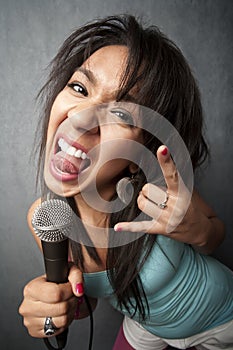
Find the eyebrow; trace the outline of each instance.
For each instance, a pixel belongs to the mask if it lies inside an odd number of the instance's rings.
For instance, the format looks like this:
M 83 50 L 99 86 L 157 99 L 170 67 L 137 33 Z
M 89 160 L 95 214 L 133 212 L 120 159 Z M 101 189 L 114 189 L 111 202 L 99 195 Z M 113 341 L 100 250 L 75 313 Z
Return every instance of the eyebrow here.
M 87 77 L 89 81 L 95 85 L 97 84 L 96 78 L 95 77 L 93 73 L 91 73 L 93 72 L 83 67 L 79 67 L 74 71 L 79 72 L 81 72 L 83 74 Z

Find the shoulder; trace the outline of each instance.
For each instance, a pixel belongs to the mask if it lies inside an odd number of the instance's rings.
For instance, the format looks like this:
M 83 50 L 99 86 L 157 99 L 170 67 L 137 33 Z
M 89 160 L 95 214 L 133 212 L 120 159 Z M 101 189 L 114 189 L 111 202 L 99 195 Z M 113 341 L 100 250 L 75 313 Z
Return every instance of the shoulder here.
M 39 247 L 41 250 L 41 242 L 40 240 L 35 233 L 32 225 L 32 217 L 36 208 L 41 204 L 41 198 L 40 198 L 36 200 L 31 206 L 28 211 L 27 220 L 29 228 Z

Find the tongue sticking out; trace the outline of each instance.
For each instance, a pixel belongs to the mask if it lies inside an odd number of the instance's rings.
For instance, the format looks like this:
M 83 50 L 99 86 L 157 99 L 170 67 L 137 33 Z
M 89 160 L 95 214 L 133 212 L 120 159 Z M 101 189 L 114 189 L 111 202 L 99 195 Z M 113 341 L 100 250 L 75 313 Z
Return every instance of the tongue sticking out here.
M 78 173 L 78 169 L 70 162 L 66 159 L 62 158 L 55 158 L 54 161 L 55 167 L 62 172 L 65 173 L 73 174 Z
M 63 152 L 60 152 L 56 153 L 53 159 L 54 165 L 60 172 L 70 174 L 76 174 L 80 173 L 83 170 L 90 164 L 89 160 L 85 160 L 78 158 L 73 157 L 68 155 Z

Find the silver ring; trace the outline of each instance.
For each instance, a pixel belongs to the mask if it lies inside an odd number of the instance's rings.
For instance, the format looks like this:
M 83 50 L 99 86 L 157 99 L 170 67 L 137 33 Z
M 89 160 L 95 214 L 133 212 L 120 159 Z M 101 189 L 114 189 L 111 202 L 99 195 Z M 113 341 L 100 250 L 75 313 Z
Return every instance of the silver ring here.
M 45 318 L 44 329 L 44 333 L 46 336 L 50 336 L 55 334 L 55 333 L 58 329 L 54 324 L 52 320 L 52 317 L 47 317 Z
M 163 202 L 159 203 L 153 202 L 161 209 L 163 209 L 167 207 L 167 202 L 169 198 L 169 195 L 167 191 L 165 192 L 166 196 L 165 200 Z

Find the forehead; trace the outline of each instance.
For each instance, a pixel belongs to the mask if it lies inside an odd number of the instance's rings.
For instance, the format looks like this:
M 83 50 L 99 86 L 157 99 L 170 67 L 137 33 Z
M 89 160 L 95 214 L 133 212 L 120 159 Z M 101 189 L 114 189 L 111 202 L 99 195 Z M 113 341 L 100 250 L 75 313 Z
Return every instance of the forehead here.
M 90 79 L 92 76 L 93 83 L 103 83 L 109 85 L 116 85 L 118 88 L 122 75 L 125 70 L 127 57 L 128 55 L 128 50 L 126 46 L 118 45 L 111 45 L 113 46 L 108 46 L 101 48 L 93 53 L 82 65 L 81 67 L 90 72 Z
M 92 65 L 93 63 L 97 64 L 98 63 L 102 63 L 102 59 L 106 62 L 111 62 L 117 65 L 122 65 L 126 59 L 128 54 L 128 49 L 126 46 L 122 45 L 108 45 L 110 46 L 105 46 L 99 49 L 92 54 L 83 64 L 84 65 Z

